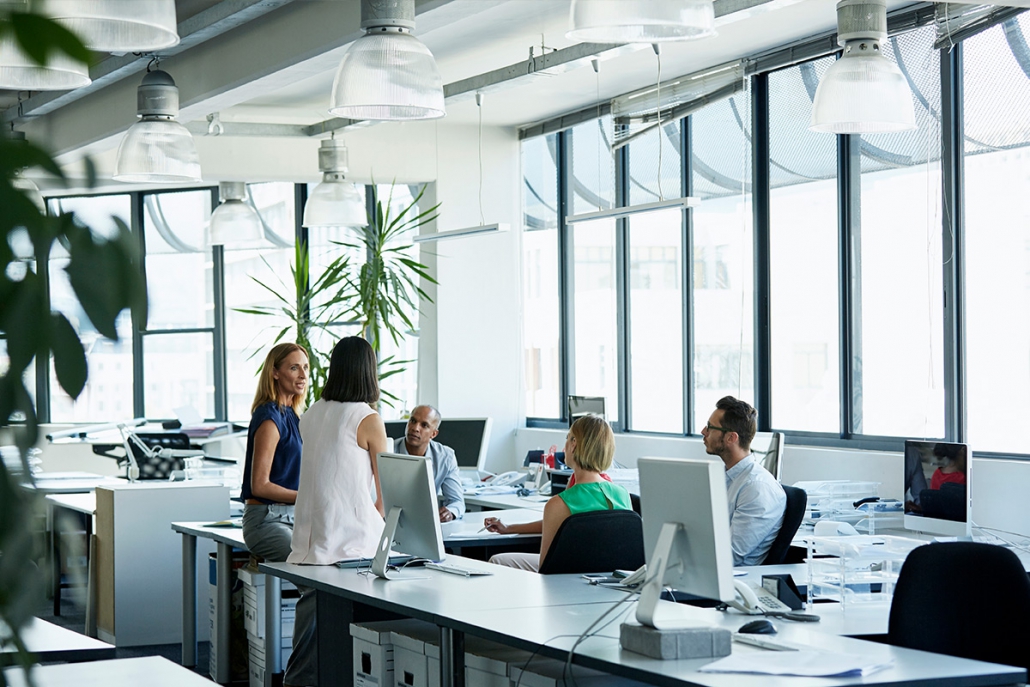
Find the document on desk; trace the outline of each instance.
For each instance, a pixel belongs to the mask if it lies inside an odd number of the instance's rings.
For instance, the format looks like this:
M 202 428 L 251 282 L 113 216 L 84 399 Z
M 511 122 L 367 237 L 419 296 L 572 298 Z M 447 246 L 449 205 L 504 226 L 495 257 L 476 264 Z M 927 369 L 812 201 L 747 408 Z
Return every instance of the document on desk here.
M 891 666 L 892 661 L 851 654 L 825 652 L 813 650 L 801 650 L 788 652 L 774 651 L 737 652 L 700 668 L 700 672 L 729 673 L 745 673 L 771 675 L 785 675 L 811 677 L 856 677 L 868 675 Z

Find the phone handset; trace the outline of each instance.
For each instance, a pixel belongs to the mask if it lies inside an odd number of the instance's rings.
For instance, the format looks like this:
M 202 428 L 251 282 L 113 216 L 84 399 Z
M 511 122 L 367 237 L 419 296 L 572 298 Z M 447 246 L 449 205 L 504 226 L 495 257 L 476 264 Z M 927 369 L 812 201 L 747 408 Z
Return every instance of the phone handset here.
M 487 479 L 484 483 L 491 486 L 504 486 L 513 484 L 524 477 L 524 473 L 517 471 L 510 471 L 495 475 Z
M 645 564 L 629 575 L 619 581 L 622 586 L 630 587 L 641 584 L 645 581 L 647 568 L 646 564 Z
M 789 607 L 763 588 L 752 586 L 743 581 L 734 579 L 735 601 L 730 601 L 728 605 L 746 614 L 761 614 L 765 612 L 792 612 Z

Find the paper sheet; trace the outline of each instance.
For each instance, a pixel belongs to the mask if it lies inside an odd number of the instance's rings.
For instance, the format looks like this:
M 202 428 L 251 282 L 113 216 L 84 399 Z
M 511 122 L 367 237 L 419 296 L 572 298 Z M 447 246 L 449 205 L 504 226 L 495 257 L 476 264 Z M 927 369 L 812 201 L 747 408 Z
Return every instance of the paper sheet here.
M 733 673 L 749 673 L 771 675 L 785 675 L 815 677 L 851 677 L 864 676 L 888 667 L 893 663 L 889 659 L 885 661 L 865 656 L 808 650 L 786 652 L 776 651 L 735 652 L 729 656 L 699 668 L 701 672 Z

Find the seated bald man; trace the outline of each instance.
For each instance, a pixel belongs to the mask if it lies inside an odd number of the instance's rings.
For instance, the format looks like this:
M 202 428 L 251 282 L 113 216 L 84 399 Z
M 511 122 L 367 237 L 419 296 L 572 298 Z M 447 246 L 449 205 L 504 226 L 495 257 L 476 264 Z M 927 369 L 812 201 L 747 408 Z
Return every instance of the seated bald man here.
M 420 405 L 413 409 L 407 424 L 405 437 L 395 439 L 394 449 L 396 453 L 417 456 L 427 456 L 431 458 L 437 491 L 441 495 L 439 501 L 439 518 L 441 522 L 448 522 L 463 517 L 466 508 L 463 496 L 463 490 L 455 453 L 452 449 L 433 440 L 437 435 L 442 416 L 437 409 L 428 405 Z

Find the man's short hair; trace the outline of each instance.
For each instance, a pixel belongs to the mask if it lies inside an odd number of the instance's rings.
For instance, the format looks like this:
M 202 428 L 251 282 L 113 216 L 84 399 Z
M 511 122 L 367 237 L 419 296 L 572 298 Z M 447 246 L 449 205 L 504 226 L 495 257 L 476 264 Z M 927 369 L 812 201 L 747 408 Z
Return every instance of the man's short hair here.
M 716 407 L 724 412 L 721 422 L 721 426 L 729 430 L 737 433 L 739 446 L 746 451 L 750 451 L 750 446 L 757 430 L 757 410 L 746 402 L 731 396 L 727 396 L 717 400 Z

